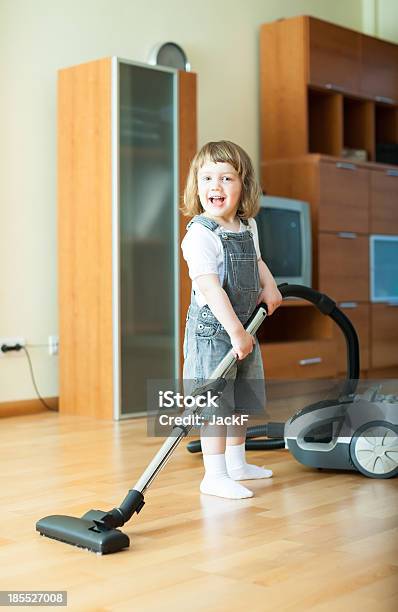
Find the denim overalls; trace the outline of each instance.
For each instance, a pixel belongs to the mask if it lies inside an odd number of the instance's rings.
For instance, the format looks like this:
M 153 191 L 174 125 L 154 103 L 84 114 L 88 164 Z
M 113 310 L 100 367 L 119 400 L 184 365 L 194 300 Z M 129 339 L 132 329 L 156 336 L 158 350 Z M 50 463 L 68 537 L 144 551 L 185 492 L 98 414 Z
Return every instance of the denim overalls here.
M 251 231 L 250 229 L 237 233 L 225 231 L 218 223 L 203 216 L 199 215 L 190 220 L 187 229 L 194 223 L 200 223 L 211 231 L 216 232 L 221 240 L 224 254 L 224 268 L 222 286 L 226 292 L 236 314 L 244 326 L 254 310 L 261 289 L 258 268 L 257 256 Z M 207 305 L 199 307 L 192 291 L 190 304 L 187 315 L 184 342 L 184 368 L 183 373 L 185 394 L 190 393 L 195 387 L 206 383 L 212 372 L 231 347 L 230 337 Z M 264 414 L 265 400 L 264 371 L 257 337 L 252 352 L 243 360 L 237 362 L 227 376 L 228 384 L 218 403 L 219 409 L 206 409 L 202 414 L 203 419 L 210 419 L 213 414 L 228 416 L 233 413 L 256 414 Z M 242 221 L 247 226 L 249 222 Z

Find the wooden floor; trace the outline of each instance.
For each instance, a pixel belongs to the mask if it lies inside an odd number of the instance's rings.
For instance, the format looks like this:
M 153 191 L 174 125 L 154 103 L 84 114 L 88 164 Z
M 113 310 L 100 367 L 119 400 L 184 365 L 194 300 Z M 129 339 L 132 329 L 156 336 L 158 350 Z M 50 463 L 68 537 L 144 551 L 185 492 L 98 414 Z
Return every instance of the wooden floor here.
M 35 522 L 44 515 L 58 513 L 78 516 L 91 508 L 107 510 L 120 503 L 162 443 L 162 439 L 146 438 L 146 421 L 100 422 L 81 417 L 65 416 L 49 413 L 1 419 L 1 474 L 0 589 L 5 590 L 68 590 L 68 610 L 122 611 L 220 611 L 312 610 L 329 612 L 337 610 L 390 611 L 397 609 L 398 547 L 397 518 L 398 480 L 372 480 L 352 472 L 321 472 L 301 466 L 285 450 L 249 453 L 251 461 L 274 469 L 274 479 L 249 483 L 255 494 L 253 499 L 234 501 L 201 495 L 198 489 L 202 474 L 201 456 L 187 454 L 184 441 L 146 495 L 146 507 L 122 529 L 131 537 L 131 548 L 115 555 L 101 556 L 39 536 L 35 531 Z

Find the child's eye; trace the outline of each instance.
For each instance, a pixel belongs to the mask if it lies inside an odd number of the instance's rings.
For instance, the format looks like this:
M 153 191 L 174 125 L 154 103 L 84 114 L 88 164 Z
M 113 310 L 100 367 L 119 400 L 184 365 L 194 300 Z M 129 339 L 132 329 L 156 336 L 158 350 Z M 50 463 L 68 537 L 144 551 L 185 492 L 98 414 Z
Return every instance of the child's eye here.
M 210 181 L 210 177 L 209 176 L 205 176 L 205 175 L 201 177 L 201 181 L 204 182 L 208 181 L 209 179 Z
M 223 178 L 223 182 L 227 182 L 232 180 L 232 178 L 227 176 L 224 176 Z

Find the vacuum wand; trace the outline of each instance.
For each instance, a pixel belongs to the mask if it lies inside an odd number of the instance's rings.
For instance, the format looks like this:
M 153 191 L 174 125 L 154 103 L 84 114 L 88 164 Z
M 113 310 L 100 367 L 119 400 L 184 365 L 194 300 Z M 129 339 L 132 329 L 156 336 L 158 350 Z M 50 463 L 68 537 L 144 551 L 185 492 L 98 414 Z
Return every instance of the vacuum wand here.
M 177 426 L 173 428 L 173 432 L 166 440 L 133 488 L 143 494 L 155 477 L 165 465 L 172 454 L 180 442 L 189 432 L 192 429 L 193 425 L 187 426 Z M 220 394 L 225 386 L 225 378 L 235 363 L 237 358 L 232 348 L 231 348 L 211 374 L 209 378 L 209 383 L 195 390 L 191 395 L 197 397 L 205 394 L 209 391 L 215 394 Z M 267 315 L 267 309 L 265 304 L 261 304 L 256 310 L 245 326 L 246 331 L 253 335 L 255 334 Z M 191 414 L 198 415 L 204 408 L 197 406 L 192 410 Z M 210 381 L 216 381 L 215 384 Z

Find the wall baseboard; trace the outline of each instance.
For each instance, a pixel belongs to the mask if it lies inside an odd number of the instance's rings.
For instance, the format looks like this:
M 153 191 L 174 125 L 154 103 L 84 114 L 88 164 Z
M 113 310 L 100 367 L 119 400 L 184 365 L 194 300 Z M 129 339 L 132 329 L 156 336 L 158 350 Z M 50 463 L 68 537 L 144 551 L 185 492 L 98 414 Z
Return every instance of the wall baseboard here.
M 5 417 L 27 415 L 44 412 L 48 412 L 39 399 L 34 399 L 30 400 L 25 400 L 4 402 L 0 402 L 0 418 Z M 49 398 L 44 398 L 45 402 L 50 406 L 53 411 L 58 411 L 59 397 L 51 397 Z

